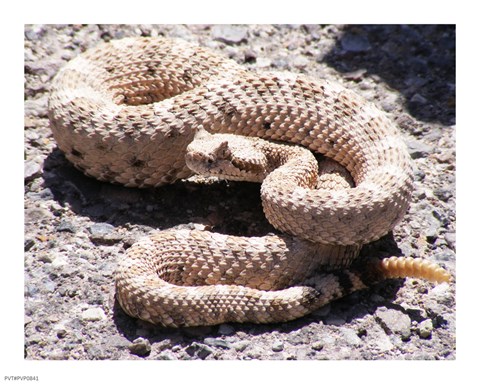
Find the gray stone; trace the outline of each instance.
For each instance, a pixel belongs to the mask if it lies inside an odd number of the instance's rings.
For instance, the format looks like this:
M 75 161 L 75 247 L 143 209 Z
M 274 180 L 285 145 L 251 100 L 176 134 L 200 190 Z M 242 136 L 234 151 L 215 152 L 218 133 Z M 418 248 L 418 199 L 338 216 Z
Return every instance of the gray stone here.
M 287 337 L 287 342 L 293 345 L 300 345 L 305 343 L 309 336 L 307 333 L 301 330 L 299 331 L 295 331 L 290 333 Z
M 247 63 L 252 63 L 256 62 L 257 56 L 257 54 L 254 50 L 250 49 L 249 49 L 244 52 L 244 62 Z
M 130 352 L 138 356 L 147 356 L 151 351 L 151 345 L 148 339 L 145 339 L 141 337 L 140 337 L 136 339 L 135 339 L 129 347 Z
M 41 200 L 45 201 L 49 200 L 53 200 L 54 198 L 53 192 L 48 188 L 45 188 L 38 192 L 29 192 L 28 191 L 27 196 L 33 200 Z
M 190 345 L 190 346 L 186 348 L 186 353 L 192 357 L 196 356 L 203 360 L 204 359 L 214 352 L 214 350 L 208 346 L 200 343 L 194 342 Z
M 48 111 L 47 113 L 48 107 L 48 96 L 42 96 L 41 98 L 35 99 L 26 100 L 24 104 L 24 112 L 25 116 L 46 117 L 47 117 Z
M 64 338 L 67 334 L 68 333 L 65 327 L 61 326 L 63 327 L 60 327 L 56 328 L 56 334 L 59 339 L 60 339 Z
M 110 245 L 114 244 L 122 240 L 122 235 L 115 233 L 115 228 L 113 225 L 106 223 L 94 223 L 89 229 L 90 234 L 90 239 L 95 243 Z
M 38 177 L 42 174 L 42 165 L 36 161 L 28 160 L 24 162 L 24 180 L 26 181 L 30 181 Z
M 43 221 L 48 221 L 52 220 L 53 216 L 51 212 L 48 210 L 44 208 L 40 207 L 35 207 L 31 208 L 28 208 L 24 210 L 25 223 L 32 223 L 37 224 Z
M 124 337 L 120 335 L 112 335 L 107 341 L 107 345 L 110 347 L 121 349 L 127 348 L 132 344 L 129 340 Z
M 351 329 L 345 328 L 347 329 L 341 329 L 342 337 L 342 339 L 346 341 L 347 343 L 348 344 L 354 346 L 358 346 L 362 345 L 362 341 L 355 331 Z
M 400 311 L 393 309 L 388 309 L 385 307 L 379 307 L 375 313 L 375 317 L 387 334 L 392 334 L 399 335 L 402 340 L 409 340 L 411 333 L 411 320 L 409 316 L 405 314 Z
M 224 42 L 228 44 L 237 44 L 241 42 L 246 41 L 248 34 L 248 28 L 244 26 L 232 25 L 215 25 L 212 29 L 212 35 L 213 39 L 218 40 Z
M 418 333 L 421 338 L 426 339 L 430 338 L 433 330 L 433 324 L 431 319 L 427 319 L 423 321 L 418 325 Z
M 168 351 L 162 351 L 156 358 L 159 360 L 178 360 L 176 356 L 172 353 Z
M 272 66 L 272 60 L 268 58 L 263 57 L 259 57 L 256 62 L 258 68 L 267 68 L 271 66 Z
M 434 158 L 435 157 L 440 163 L 450 163 L 454 162 L 455 158 L 455 150 L 450 150 L 446 149 L 439 153 L 435 154 Z
M 35 284 L 27 283 L 26 281 L 24 288 L 24 293 L 26 297 L 35 297 L 40 291 L 37 285 Z
M 82 313 L 80 317 L 82 320 L 89 321 L 96 321 L 103 320 L 107 317 L 106 316 L 104 312 L 101 308 L 97 307 L 91 307 L 93 308 L 89 308 L 82 312 Z
M 289 63 L 286 58 L 282 57 L 280 57 L 272 60 L 270 64 L 275 68 L 282 69 L 286 69 L 289 64 Z
M 429 242 L 434 242 L 435 240 L 438 236 L 439 231 L 442 226 L 442 223 L 435 217 L 433 212 L 430 214 L 426 214 L 425 213 L 424 218 L 426 222 L 426 229 L 424 233 L 426 237 Z
M 433 149 L 434 148 L 426 144 L 421 141 L 413 139 L 409 139 L 408 141 L 407 139 L 407 146 L 410 156 L 414 159 L 422 158 L 426 157 L 430 154 L 432 153 Z
M 283 341 L 279 340 L 275 340 L 272 345 L 272 351 L 276 352 L 280 352 L 283 351 L 284 347 L 284 345 Z
M 445 202 L 449 202 L 448 201 L 453 195 L 452 189 L 448 187 L 439 187 L 441 188 L 436 188 L 433 192 L 436 197 Z
M 343 50 L 350 52 L 363 52 L 371 49 L 370 42 L 366 36 L 351 33 L 347 33 L 342 37 L 341 44 Z
M 381 353 L 383 353 L 391 350 L 395 347 L 394 346 L 389 337 L 385 333 L 381 328 L 379 331 L 369 333 L 369 338 L 368 345 L 369 349 L 373 349 Z
M 311 344 L 311 348 L 316 351 L 321 351 L 324 347 L 324 343 L 321 341 L 317 341 Z
M 61 220 L 57 227 L 56 228 L 57 232 L 67 232 L 74 233 L 76 232 L 76 228 L 75 227 L 70 221 L 66 220 Z
M 33 246 L 35 244 L 35 240 L 30 238 L 24 240 L 24 251 L 26 252 L 30 250 Z
M 445 240 L 450 248 L 453 250 L 457 249 L 456 248 L 456 234 L 453 232 L 448 232 L 444 234 L 444 236 Z
M 46 33 L 46 27 L 43 25 L 35 24 L 37 25 L 26 26 L 25 31 L 25 36 L 27 40 L 34 41 L 40 40 L 42 36 Z
M 236 342 L 233 346 L 234 349 L 239 352 L 243 352 L 250 344 L 251 343 L 247 340 L 241 340 L 243 341 Z
M 360 69 L 355 70 L 344 74 L 345 79 L 355 81 L 359 81 L 364 77 L 367 72 L 368 71 L 364 68 L 360 68 Z
M 293 59 L 292 64 L 293 66 L 300 69 L 305 68 L 309 63 L 309 61 L 306 57 L 302 56 L 297 56 Z
M 218 347 L 222 348 L 227 349 L 231 348 L 231 344 L 225 340 L 216 338 L 210 338 L 210 337 L 204 339 L 204 343 L 211 346 Z
M 447 305 L 448 306 L 452 304 L 452 300 L 454 299 L 450 293 L 449 294 L 450 286 L 447 284 L 443 283 L 435 286 L 429 291 L 427 296 L 428 300 L 432 303 Z M 431 304 L 426 301 L 426 305 L 428 306 Z M 436 314 L 441 314 L 443 310 L 439 310 L 441 311 Z
M 420 169 L 414 169 L 414 173 L 415 179 L 419 181 L 423 181 L 424 180 L 426 175 L 424 171 Z
M 49 360 L 64 360 L 68 359 L 68 353 L 69 352 L 56 349 L 55 349 L 52 351 L 47 352 L 47 354 L 46 358 Z
M 43 288 L 44 288 L 46 292 L 50 292 L 50 293 L 54 292 L 56 288 L 56 284 L 55 283 L 51 281 L 48 281 L 43 284 Z
M 92 236 L 99 237 L 111 234 L 115 229 L 116 228 L 112 225 L 107 223 L 95 223 L 89 228 L 89 232 L 90 232 Z
M 294 360 L 306 360 L 315 352 L 305 349 L 302 348 L 297 350 L 295 356 L 294 355 Z
M 36 333 L 26 338 L 25 343 L 27 346 L 35 344 L 42 344 L 44 341 L 44 336 L 43 336 L 40 334 Z

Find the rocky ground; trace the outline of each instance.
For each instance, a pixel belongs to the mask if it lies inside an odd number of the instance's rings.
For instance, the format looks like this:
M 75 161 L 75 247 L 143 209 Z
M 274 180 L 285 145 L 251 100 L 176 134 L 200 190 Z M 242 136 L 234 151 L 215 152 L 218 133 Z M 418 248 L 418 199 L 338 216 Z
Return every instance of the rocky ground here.
M 101 41 L 137 35 L 179 37 L 208 47 L 250 68 L 258 70 L 287 70 L 338 81 L 379 105 L 397 122 L 407 142 L 416 167 L 414 200 L 407 216 L 391 235 L 365 247 L 363 253 L 394 254 L 422 257 L 444 265 L 455 277 L 456 194 L 455 189 L 455 26 L 359 26 L 275 25 L 234 26 L 206 25 L 64 26 L 26 25 L 25 33 L 25 359 L 287 359 L 456 359 L 455 284 L 437 286 L 414 279 L 391 281 L 335 302 L 302 319 L 284 324 L 263 325 L 235 324 L 175 330 L 156 327 L 127 316 L 115 303 L 113 277 L 117 259 L 137 239 L 153 230 L 182 225 L 208 225 L 218 232 L 258 236 L 273 230 L 262 215 L 258 186 L 246 183 L 187 181 L 155 190 L 134 190 L 102 183 L 86 177 L 72 167 L 57 148 L 49 128 L 47 102 L 51 80 L 60 67 L 79 53 Z

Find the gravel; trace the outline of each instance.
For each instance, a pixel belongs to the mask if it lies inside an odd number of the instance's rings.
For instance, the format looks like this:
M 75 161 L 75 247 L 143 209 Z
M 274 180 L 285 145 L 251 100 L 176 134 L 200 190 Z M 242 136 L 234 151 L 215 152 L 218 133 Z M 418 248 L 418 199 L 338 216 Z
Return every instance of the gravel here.
M 148 339 L 145 339 L 140 337 L 140 338 L 135 339 L 128 347 L 132 354 L 140 356 L 147 356 L 151 351 L 151 345 Z
M 456 321 L 455 284 L 437 286 L 415 279 L 389 281 L 332 303 L 307 317 L 287 323 L 267 325 L 233 324 L 185 329 L 165 329 L 128 317 L 115 300 L 113 276 L 118 258 L 139 238 L 155 230 L 179 226 L 214 226 L 215 231 L 237 235 L 260 236 L 273 230 L 263 217 L 257 184 L 190 180 L 154 190 L 136 190 L 106 184 L 86 177 L 69 164 L 57 148 L 49 127 L 46 107 L 52 78 L 67 61 L 101 41 L 130 36 L 167 36 L 188 39 L 231 58 L 247 68 L 262 70 L 289 70 L 339 82 L 385 109 L 400 127 L 415 163 L 415 194 L 409 212 L 393 233 L 363 248 L 363 254 L 418 256 L 442 264 L 455 276 L 456 210 L 455 93 L 455 27 L 430 25 L 399 26 L 391 25 L 352 26 L 332 25 L 69 25 L 25 25 L 25 143 L 24 147 L 25 257 L 25 358 L 29 360 L 120 360 L 232 360 L 419 359 L 454 360 L 456 356 Z
M 244 26 L 234 25 L 216 25 L 212 27 L 211 35 L 214 40 L 222 41 L 228 44 L 238 44 L 242 42 L 246 41 L 248 33 L 248 28 Z
M 384 307 L 380 307 L 375 313 L 375 317 L 379 323 L 388 335 L 398 335 L 404 340 L 409 340 L 411 333 L 411 320 L 409 316 L 398 310 L 394 309 L 388 309 Z

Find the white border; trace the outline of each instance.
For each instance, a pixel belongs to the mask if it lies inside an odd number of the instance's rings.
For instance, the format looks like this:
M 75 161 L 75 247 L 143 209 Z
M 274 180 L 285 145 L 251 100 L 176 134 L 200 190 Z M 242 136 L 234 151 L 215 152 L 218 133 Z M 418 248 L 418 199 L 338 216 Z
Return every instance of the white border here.
M 40 1 L 21 1 L 13 11 L 5 10 L 1 21 L 3 82 L 6 86 L 1 93 L 3 133 L 2 170 L 3 213 L 1 223 L 2 246 L 1 295 L 0 379 L 5 381 L 4 376 L 36 375 L 44 383 L 84 382 L 89 379 L 95 382 L 136 383 L 148 380 L 161 383 L 167 381 L 191 383 L 244 383 L 264 381 L 275 383 L 302 381 L 313 382 L 391 383 L 426 382 L 449 383 L 467 377 L 476 362 L 475 343 L 478 334 L 477 317 L 471 310 L 478 307 L 478 262 L 477 251 L 468 246 L 478 231 L 478 225 L 471 225 L 467 220 L 478 212 L 478 204 L 472 204 L 478 196 L 471 180 L 479 173 L 470 164 L 478 163 L 475 150 L 478 145 L 478 122 L 476 118 L 478 98 L 473 96 L 473 89 L 478 89 L 478 61 L 472 55 L 478 52 L 477 31 L 474 8 L 457 2 L 437 1 L 433 2 L 407 1 L 396 2 L 380 1 L 297 1 L 289 2 L 252 0 L 232 1 L 170 1 L 130 2 L 86 0 L 78 2 Z M 23 39 L 24 23 L 102 22 L 114 23 L 311 23 L 442 23 L 457 24 L 458 121 L 457 138 L 458 182 L 457 196 L 458 206 L 457 247 L 458 314 L 457 318 L 458 348 L 456 361 L 427 362 L 375 361 L 285 361 L 245 362 L 239 361 L 217 362 L 194 361 L 188 362 L 142 361 L 24 361 L 23 356 L 23 208 L 22 199 L 23 131 Z

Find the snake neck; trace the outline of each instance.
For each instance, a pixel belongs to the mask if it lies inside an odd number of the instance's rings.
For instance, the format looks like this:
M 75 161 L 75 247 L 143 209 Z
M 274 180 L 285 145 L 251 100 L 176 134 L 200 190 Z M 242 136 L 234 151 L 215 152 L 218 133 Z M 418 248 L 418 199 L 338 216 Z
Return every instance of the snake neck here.
M 255 182 L 262 182 L 273 173 L 286 183 L 305 188 L 314 188 L 317 182 L 318 174 L 318 163 L 312 153 L 307 149 L 300 146 L 269 141 L 253 137 L 246 137 L 228 134 L 211 134 L 203 130 L 198 132 L 194 139 L 187 148 L 186 161 L 189 168 L 195 172 L 207 176 L 213 176 L 228 180 L 235 180 Z

